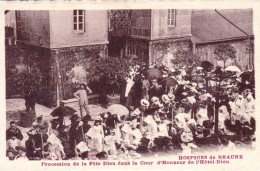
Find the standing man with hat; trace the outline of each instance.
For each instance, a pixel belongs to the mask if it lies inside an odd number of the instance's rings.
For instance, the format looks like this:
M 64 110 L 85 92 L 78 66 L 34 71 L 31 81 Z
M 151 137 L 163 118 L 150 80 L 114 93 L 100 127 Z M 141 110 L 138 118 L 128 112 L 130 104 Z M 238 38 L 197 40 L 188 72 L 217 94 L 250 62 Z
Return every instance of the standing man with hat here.
M 83 122 L 81 120 L 79 115 L 75 113 L 75 114 L 70 117 L 71 123 L 71 127 L 69 131 L 69 139 L 70 149 L 70 153 L 71 157 L 74 157 L 76 154 L 75 148 L 77 144 L 81 142 L 84 138 L 82 134 L 83 127 L 81 126 L 83 126 Z
M 37 94 L 35 88 L 31 87 L 30 89 L 26 91 L 25 100 L 26 111 L 30 111 L 28 110 L 32 109 L 30 110 L 35 111 L 35 107 L 37 99 Z
M 86 114 L 87 115 L 89 115 L 90 114 L 88 106 L 88 97 L 87 92 L 92 93 L 91 89 L 87 86 L 85 84 L 81 84 L 80 86 L 80 90 L 79 90 L 73 94 L 79 101 L 80 111 L 80 112 L 82 119 L 85 115 L 83 117 L 83 111 L 85 108 Z

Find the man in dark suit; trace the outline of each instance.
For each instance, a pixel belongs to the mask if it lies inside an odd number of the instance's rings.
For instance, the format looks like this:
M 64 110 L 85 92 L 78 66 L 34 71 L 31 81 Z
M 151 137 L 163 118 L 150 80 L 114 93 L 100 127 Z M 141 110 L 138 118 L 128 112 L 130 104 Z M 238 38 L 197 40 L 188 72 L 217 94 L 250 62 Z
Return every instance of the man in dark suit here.
M 30 88 L 30 90 L 27 90 L 25 97 L 25 101 L 26 111 L 29 111 L 30 109 L 34 111 L 35 111 L 35 107 L 37 99 L 37 96 L 35 88 Z
M 6 130 L 6 140 L 12 139 L 11 138 L 12 136 L 16 136 L 18 138 L 16 139 L 22 140 L 23 138 L 23 136 L 19 128 L 17 128 L 15 121 L 11 121 L 10 124 L 10 128 Z

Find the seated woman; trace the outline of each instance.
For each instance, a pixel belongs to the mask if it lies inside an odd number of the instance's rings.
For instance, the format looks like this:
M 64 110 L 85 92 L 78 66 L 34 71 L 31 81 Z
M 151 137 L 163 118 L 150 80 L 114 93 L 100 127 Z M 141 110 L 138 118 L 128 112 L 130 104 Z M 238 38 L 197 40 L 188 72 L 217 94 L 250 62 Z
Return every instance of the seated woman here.
M 97 118 L 99 119 L 95 120 L 94 124 L 89 130 L 86 134 L 88 145 L 89 148 L 91 149 L 95 149 L 99 152 L 102 152 L 103 151 L 103 147 L 104 135 L 103 126 L 101 124 L 101 118 Z
M 56 160 L 60 160 L 64 158 L 65 158 L 65 154 L 63 145 L 61 143 L 60 139 L 56 136 L 54 132 L 51 132 L 49 136 L 47 141 L 49 144 L 49 150 L 51 154 L 51 158 L 55 160 L 56 158 Z

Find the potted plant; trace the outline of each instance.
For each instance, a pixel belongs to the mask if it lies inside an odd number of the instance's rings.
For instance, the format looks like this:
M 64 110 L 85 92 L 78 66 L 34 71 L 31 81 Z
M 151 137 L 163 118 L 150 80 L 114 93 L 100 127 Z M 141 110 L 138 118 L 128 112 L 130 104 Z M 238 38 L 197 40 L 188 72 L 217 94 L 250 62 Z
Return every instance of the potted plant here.
M 98 59 L 95 65 L 95 76 L 98 76 L 100 79 L 100 84 L 102 85 L 101 89 L 105 90 L 105 93 L 107 97 L 107 103 L 109 104 L 120 103 L 120 97 L 122 85 L 124 81 L 129 74 L 130 68 L 130 63 L 127 59 L 114 57 L 110 57 L 106 58 L 102 58 Z
M 229 59 L 231 60 L 236 59 L 237 55 L 236 57 L 236 51 L 235 47 L 228 43 L 224 44 L 220 44 L 216 45 L 214 52 L 215 56 L 216 54 L 216 59 L 219 61 L 223 61 L 223 65 L 225 65 L 222 67 L 226 68 L 226 64 Z

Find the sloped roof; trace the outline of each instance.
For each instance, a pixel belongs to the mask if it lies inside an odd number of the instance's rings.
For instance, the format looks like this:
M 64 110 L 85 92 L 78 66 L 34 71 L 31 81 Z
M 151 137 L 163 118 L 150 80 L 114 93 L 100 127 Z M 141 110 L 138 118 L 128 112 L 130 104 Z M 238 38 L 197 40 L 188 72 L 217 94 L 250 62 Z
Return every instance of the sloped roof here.
M 219 14 L 214 10 L 201 10 L 193 11 L 192 16 L 191 23 L 192 39 L 197 43 L 215 42 L 220 41 L 231 39 L 239 38 L 253 35 L 253 11 L 250 9 L 241 9 L 231 10 L 224 9 L 220 10 L 216 10 L 221 14 Z M 240 28 L 240 30 L 230 23 L 230 21 Z M 241 31 L 242 29 L 245 33 Z M 228 19 L 229 21 L 225 20 Z

